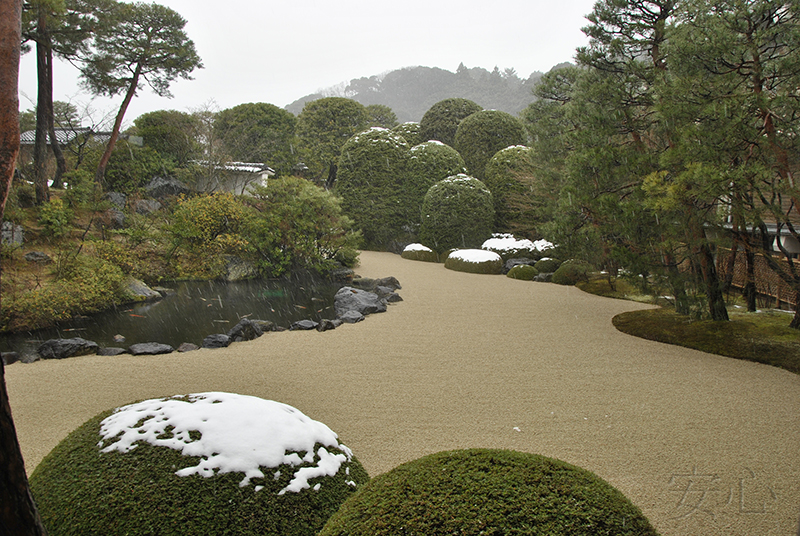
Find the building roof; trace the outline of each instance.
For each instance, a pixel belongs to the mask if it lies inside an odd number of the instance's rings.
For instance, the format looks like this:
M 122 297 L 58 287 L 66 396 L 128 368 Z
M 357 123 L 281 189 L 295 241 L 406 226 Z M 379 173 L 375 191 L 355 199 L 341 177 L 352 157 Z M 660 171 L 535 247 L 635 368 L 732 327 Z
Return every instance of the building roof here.
M 275 174 L 275 171 L 264 163 L 234 162 L 214 163 L 207 161 L 195 161 L 195 163 L 204 166 L 209 166 L 219 170 L 239 172 L 258 173 L 265 172 L 269 174 Z
M 78 137 L 87 135 L 92 132 L 90 128 L 86 127 L 80 127 L 78 128 L 55 128 L 55 134 L 59 145 L 65 145 L 71 142 Z M 30 130 L 20 134 L 20 141 L 22 145 L 33 145 L 35 141 L 36 130 Z M 48 135 L 47 144 L 49 145 L 51 142 L 49 134 Z

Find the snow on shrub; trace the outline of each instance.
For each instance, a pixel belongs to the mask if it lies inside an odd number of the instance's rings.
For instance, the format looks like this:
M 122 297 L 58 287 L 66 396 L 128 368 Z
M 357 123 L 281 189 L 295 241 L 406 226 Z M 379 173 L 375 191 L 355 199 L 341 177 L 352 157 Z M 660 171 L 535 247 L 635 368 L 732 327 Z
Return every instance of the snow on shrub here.
M 401 255 L 401 257 L 405 259 L 429 262 L 439 262 L 439 257 L 433 250 L 419 243 L 413 243 L 405 247 Z
M 447 258 L 445 262 L 445 267 L 452 270 L 472 273 L 489 274 L 498 274 L 502 271 L 503 262 L 501 256 L 495 252 L 478 249 L 454 250 Z
M 520 239 L 508 233 L 494 233 L 491 238 L 487 239 L 480 248 L 496 252 L 502 256 L 504 260 L 523 257 L 532 258 L 537 258 L 541 257 L 542 253 L 553 248 L 553 244 L 545 240 L 532 241 L 527 239 Z
M 314 535 L 335 510 L 368 476 L 358 461 L 330 428 L 285 404 L 244 395 L 214 392 L 138 402 L 95 417 L 66 438 L 44 459 L 31 476 L 31 487 L 49 534 L 221 534 L 236 528 L 231 534 Z

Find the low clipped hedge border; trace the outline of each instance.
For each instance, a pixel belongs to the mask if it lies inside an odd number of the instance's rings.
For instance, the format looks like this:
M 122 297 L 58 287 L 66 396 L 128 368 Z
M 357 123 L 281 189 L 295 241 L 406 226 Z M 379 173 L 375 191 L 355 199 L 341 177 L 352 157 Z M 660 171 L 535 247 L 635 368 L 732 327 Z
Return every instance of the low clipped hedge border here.
M 360 536 L 420 534 L 430 536 L 458 534 L 483 535 L 650 536 L 658 534 L 638 508 L 620 492 L 591 472 L 561 461 L 537 455 L 504 450 L 472 449 L 437 453 L 402 465 L 373 479 L 345 502 L 337 513 L 332 516 L 321 531 L 320 536 Z
M 444 262 L 445 268 L 456 271 L 479 274 L 488 274 L 495 275 L 501 273 L 503 265 L 502 259 L 498 256 L 496 260 L 489 260 L 477 262 L 464 260 L 456 255 L 449 254 Z
M 314 536 L 346 498 L 354 493 L 354 488 L 346 483 L 344 476 L 329 477 L 318 491 L 306 489 L 298 493 L 277 494 L 289 483 L 293 471 L 282 471 L 279 479 L 272 478 L 276 470 L 265 471 L 267 478 L 252 480 L 250 485 L 240 487 L 241 473 L 218 474 L 209 478 L 195 475 L 183 477 L 175 475 L 176 468 L 198 463 L 199 458 L 185 456 L 173 449 L 140 443 L 129 453 L 101 453 L 98 446 L 100 422 L 113 412 L 108 411 L 90 420 L 72 433 L 49 453 L 31 475 L 30 485 L 44 524 L 50 536 L 123 535 L 211 535 L 222 534 L 234 536 L 272 535 L 279 536 Z M 349 463 L 349 478 L 361 485 L 370 478 L 354 456 Z M 255 485 L 265 486 L 256 492 Z

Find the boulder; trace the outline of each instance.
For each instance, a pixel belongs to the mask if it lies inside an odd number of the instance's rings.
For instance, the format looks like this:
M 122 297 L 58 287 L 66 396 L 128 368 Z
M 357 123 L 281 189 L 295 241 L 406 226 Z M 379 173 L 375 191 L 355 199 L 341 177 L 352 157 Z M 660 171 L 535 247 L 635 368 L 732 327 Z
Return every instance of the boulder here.
M 230 345 L 231 339 L 225 334 L 213 334 L 204 338 L 202 345 L 203 348 L 208 348 L 213 349 L 220 348 L 224 348 Z
M 133 207 L 136 213 L 142 215 L 147 215 L 157 211 L 162 208 L 162 204 L 154 199 L 145 199 L 133 202 Z
M 254 264 L 238 257 L 228 255 L 230 256 L 225 256 L 225 279 L 230 282 L 252 279 L 258 276 L 258 271 Z
M 274 322 L 265 320 L 254 319 L 250 321 L 261 329 L 262 333 L 264 333 L 277 330 L 276 326 Z
M 115 356 L 123 354 L 128 352 L 124 348 L 114 347 L 106 347 L 102 348 L 98 348 L 97 355 L 104 356 Z
M 534 279 L 534 281 L 539 282 L 552 282 L 553 273 L 539 273 Z
M 390 277 L 375 279 L 363 277 L 354 278 L 351 285 L 352 287 L 373 292 L 379 287 L 385 287 L 391 290 L 397 290 L 402 288 L 398 280 L 394 277 L 390 276 Z
M 183 183 L 171 177 L 154 177 L 145 187 L 146 196 L 157 199 L 162 199 L 173 196 L 190 193 L 190 189 Z
M 364 315 L 356 311 L 352 310 L 347 312 L 340 316 L 340 319 L 345 323 L 356 323 L 364 320 Z
M 101 229 L 112 229 L 116 230 L 125 228 L 125 215 L 120 209 L 113 207 L 101 213 L 95 224 L 96 228 Z
M 263 331 L 259 324 L 247 318 L 242 318 L 227 334 L 231 342 L 237 342 L 253 340 L 263 335 Z
M 131 345 L 128 349 L 129 353 L 136 355 L 155 355 L 172 353 L 174 349 L 172 346 L 164 344 L 152 342 L 146 343 L 139 343 Z
M 398 290 L 402 289 L 402 288 L 398 280 L 394 276 L 391 276 L 378 279 L 376 281 L 377 286 L 381 286 L 390 288 L 394 290 Z
M 350 287 L 342 287 L 336 294 L 334 298 L 334 306 L 337 317 L 341 317 L 346 313 L 350 311 L 355 311 L 363 315 L 381 312 L 385 312 L 387 308 L 386 305 L 377 294 L 363 290 Z
M 118 192 L 109 192 L 105 194 L 105 199 L 115 208 L 119 210 L 124 210 L 126 203 L 127 197 L 124 193 Z
M 24 257 L 26 261 L 39 264 L 51 264 L 53 261 L 51 257 L 45 253 L 40 251 L 32 251 L 25 254 Z
M 71 357 L 96 354 L 100 346 L 96 342 L 87 340 L 80 338 L 71 338 L 69 339 L 51 339 L 40 345 L 37 351 L 40 356 L 44 359 L 61 359 Z
M 117 343 L 123 343 L 126 341 L 126 337 L 120 334 L 117 334 L 113 336 L 113 341 Z
M 0 358 L 4 365 L 9 365 L 21 360 L 20 359 L 20 355 L 16 352 L 0 352 Z
M 1 240 L 2 244 L 15 246 L 22 245 L 24 241 L 24 234 L 22 226 L 9 221 L 3 221 L 2 223 Z
M 135 301 L 154 301 L 162 298 L 162 295 L 148 286 L 142 281 L 131 277 L 129 277 L 125 282 L 127 292 L 132 295 Z
M 317 328 L 319 324 L 317 322 L 307 319 L 294 322 L 290 327 L 290 330 L 294 331 L 295 330 L 312 330 Z
M 504 264 L 502 271 L 503 274 L 507 274 L 510 270 L 516 266 L 521 265 L 533 265 L 537 262 L 535 259 L 527 258 L 513 258 L 507 260 Z
M 350 268 L 345 267 L 341 267 L 334 270 L 329 273 L 330 280 L 348 284 L 352 283 L 354 276 L 354 271 Z
M 343 323 L 343 319 L 335 319 L 331 320 L 327 319 L 322 319 L 317 327 L 317 331 L 322 332 L 335 329 Z
M 403 298 L 398 294 L 394 292 L 391 293 L 383 297 L 384 301 L 388 303 L 395 303 L 403 301 Z
M 192 343 L 184 342 L 177 349 L 177 351 L 182 353 L 192 351 L 198 350 L 201 348 L 200 347 Z

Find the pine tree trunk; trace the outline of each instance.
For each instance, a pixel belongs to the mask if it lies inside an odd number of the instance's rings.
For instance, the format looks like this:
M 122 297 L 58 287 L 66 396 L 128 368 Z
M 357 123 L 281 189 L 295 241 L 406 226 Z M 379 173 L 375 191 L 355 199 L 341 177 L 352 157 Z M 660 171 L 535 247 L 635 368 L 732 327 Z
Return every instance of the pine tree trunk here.
M 63 176 L 66 171 L 66 161 L 57 136 L 55 131 L 54 112 L 53 102 L 52 98 L 53 94 L 53 60 L 52 47 L 49 42 L 49 34 L 47 37 L 48 42 L 46 62 L 47 60 L 47 80 L 49 101 L 48 104 L 49 113 L 48 122 L 48 130 L 50 137 L 51 147 L 56 160 L 56 171 L 53 183 L 53 188 L 62 188 L 63 184 Z
M 118 139 L 123 119 L 129 105 L 138 87 L 138 81 L 141 75 L 141 64 L 137 64 L 132 80 L 122 104 L 117 114 L 109 141 L 99 163 L 95 178 L 97 184 L 104 185 L 106 168 Z
M 48 179 L 47 174 L 49 119 L 52 115 L 52 110 L 48 110 L 48 102 L 52 107 L 52 96 L 48 93 L 47 74 L 47 59 L 46 48 L 43 43 L 37 42 L 36 46 L 37 66 L 37 75 L 38 79 L 37 88 L 36 124 L 34 150 L 34 185 L 37 205 L 41 205 L 49 201 Z M 45 7 L 39 6 L 39 32 L 46 31 L 46 24 Z

